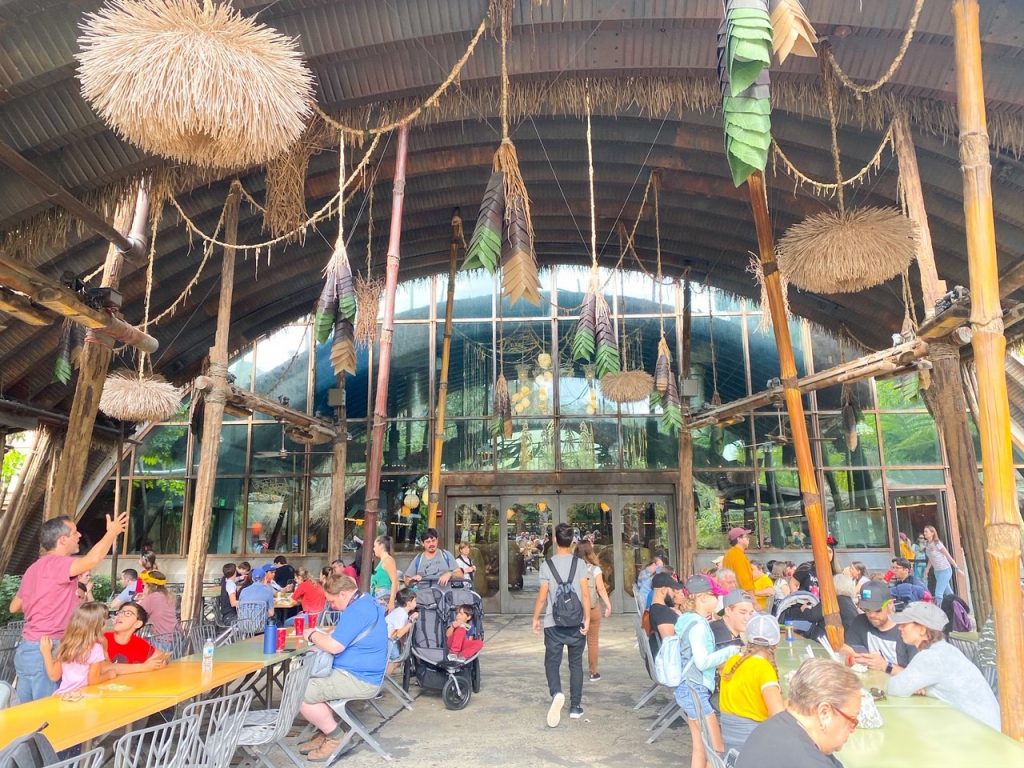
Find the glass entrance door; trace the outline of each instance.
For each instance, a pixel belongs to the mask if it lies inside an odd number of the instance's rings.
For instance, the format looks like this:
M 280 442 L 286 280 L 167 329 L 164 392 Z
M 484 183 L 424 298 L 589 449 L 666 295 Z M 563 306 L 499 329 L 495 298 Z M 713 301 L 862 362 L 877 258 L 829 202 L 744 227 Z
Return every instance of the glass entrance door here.
M 503 613 L 532 614 L 539 587 L 539 568 L 542 561 L 550 552 L 553 546 L 551 541 L 557 513 L 557 498 L 553 494 L 551 499 L 545 496 L 505 496 L 501 498 L 503 545 L 499 553 L 501 560 L 501 609 Z
M 582 495 L 564 495 L 560 497 L 560 520 L 573 526 L 574 535 L 579 541 L 590 540 L 602 571 L 602 577 L 614 611 L 621 612 L 623 607 L 622 599 L 621 578 L 623 572 L 621 536 L 615 535 L 621 528 L 618 512 L 617 497 L 597 494 Z
M 930 525 L 935 527 L 941 540 L 948 547 L 952 548 L 950 533 L 944 503 L 944 492 L 937 490 L 923 490 L 907 492 L 890 493 L 890 506 L 893 511 L 894 545 L 895 556 L 902 557 L 906 553 L 902 552 L 900 533 L 906 534 L 906 544 L 915 551 L 913 574 L 923 579 L 927 561 L 918 543 L 924 528 Z M 935 586 L 933 577 L 928 585 L 928 590 L 933 591 Z

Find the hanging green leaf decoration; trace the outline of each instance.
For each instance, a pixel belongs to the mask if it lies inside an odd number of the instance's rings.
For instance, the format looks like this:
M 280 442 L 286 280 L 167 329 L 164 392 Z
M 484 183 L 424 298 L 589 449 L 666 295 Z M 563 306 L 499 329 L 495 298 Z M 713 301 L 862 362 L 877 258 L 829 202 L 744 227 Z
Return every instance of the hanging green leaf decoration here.
M 479 210 L 476 226 L 466 253 L 462 269 L 467 270 L 482 268 L 493 274 L 497 268 L 501 258 L 504 216 L 504 173 L 497 171 L 490 176 Z
M 756 171 L 763 171 L 767 164 L 771 139 L 771 124 L 770 81 L 767 67 L 770 63 L 773 40 L 773 32 L 767 0 L 726 0 L 726 14 L 718 33 L 718 69 L 722 96 L 726 152 L 734 184 L 739 187 Z
M 683 427 L 683 422 L 681 402 L 678 393 L 675 377 L 671 376 L 669 380 L 667 391 L 662 400 L 662 407 L 663 411 L 660 426 L 661 431 L 672 434 L 676 433 Z
M 325 343 L 328 339 L 334 326 L 338 308 L 338 292 L 337 265 L 332 257 L 327 267 L 322 291 L 317 303 L 314 321 L 315 336 L 317 343 Z
M 621 368 L 620 356 L 616 339 L 614 325 L 611 319 L 608 305 L 602 294 L 598 293 L 596 297 L 595 312 L 595 321 L 597 346 L 595 355 L 596 375 L 599 380 L 607 374 L 619 372 Z
M 338 309 L 339 315 L 354 324 L 358 304 L 354 286 L 354 282 L 350 264 L 344 244 L 339 244 L 339 248 L 335 252 L 334 258 L 337 264 L 336 274 L 337 278 Z
M 585 295 L 580 310 L 580 316 L 573 337 L 572 346 L 573 360 L 582 359 L 588 361 L 592 360 L 596 347 L 596 321 L 595 317 L 596 297 L 595 291 L 591 288 Z
M 73 373 L 73 367 L 71 358 L 72 352 L 72 327 L 73 323 L 69 321 L 65 321 L 62 328 L 57 354 L 54 366 L 54 380 L 66 385 L 70 383 Z

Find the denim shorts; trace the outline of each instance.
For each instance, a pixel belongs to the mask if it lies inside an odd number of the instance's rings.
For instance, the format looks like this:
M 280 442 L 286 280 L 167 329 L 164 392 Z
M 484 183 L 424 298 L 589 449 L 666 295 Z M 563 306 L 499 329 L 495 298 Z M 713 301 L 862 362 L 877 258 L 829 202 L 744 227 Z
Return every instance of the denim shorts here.
M 690 720 L 698 720 L 697 713 L 687 682 L 685 682 L 677 687 L 675 694 L 676 701 L 686 714 Z M 711 692 L 708 688 L 702 685 L 690 684 L 696 691 L 705 717 L 714 713 L 710 699 Z
M 56 691 L 59 685 L 59 681 L 51 681 L 47 673 L 38 641 L 32 641 L 22 640 L 15 651 L 14 664 L 17 675 L 17 683 L 16 692 L 20 702 L 25 703 L 50 696 Z M 54 641 L 53 646 L 55 651 L 58 645 L 59 641 Z

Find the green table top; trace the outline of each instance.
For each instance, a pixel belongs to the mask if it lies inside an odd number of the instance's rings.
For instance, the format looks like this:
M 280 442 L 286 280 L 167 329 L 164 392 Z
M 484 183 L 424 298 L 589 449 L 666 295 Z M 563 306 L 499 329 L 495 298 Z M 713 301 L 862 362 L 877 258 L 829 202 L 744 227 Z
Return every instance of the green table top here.
M 227 661 L 236 662 L 252 662 L 261 664 L 264 668 L 287 661 L 299 654 L 305 653 L 309 648 L 308 644 L 301 638 L 296 637 L 289 628 L 286 648 L 284 652 L 273 654 L 263 654 L 263 637 L 261 636 L 235 642 L 215 649 L 214 659 L 215 663 Z M 202 661 L 202 653 L 197 653 L 182 658 L 181 661 Z

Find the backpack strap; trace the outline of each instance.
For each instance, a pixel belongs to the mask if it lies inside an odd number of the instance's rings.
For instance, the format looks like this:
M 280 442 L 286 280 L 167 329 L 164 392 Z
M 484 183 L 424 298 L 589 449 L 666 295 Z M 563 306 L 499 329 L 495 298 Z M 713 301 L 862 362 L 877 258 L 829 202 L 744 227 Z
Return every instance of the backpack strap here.
M 451 566 L 452 564 L 451 557 L 447 550 L 442 550 L 446 565 L 449 570 L 452 570 Z
M 412 566 L 412 568 L 414 575 L 418 573 L 420 562 L 421 562 L 422 554 L 418 554 L 414 559 Z
M 571 566 L 568 579 L 568 584 L 573 585 L 578 562 L 579 562 L 579 558 L 574 555 L 571 562 Z
M 550 557 L 545 560 L 558 586 L 562 586 L 566 583 L 560 576 L 557 571 L 551 558 Z

